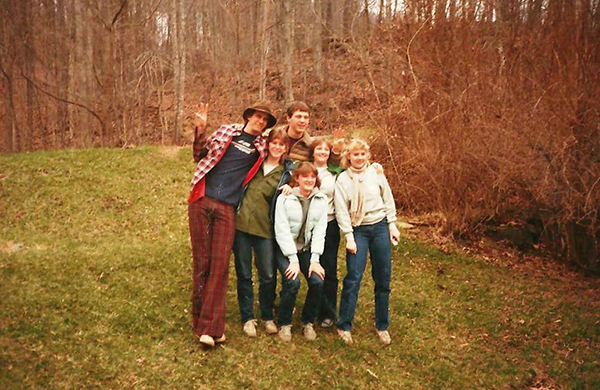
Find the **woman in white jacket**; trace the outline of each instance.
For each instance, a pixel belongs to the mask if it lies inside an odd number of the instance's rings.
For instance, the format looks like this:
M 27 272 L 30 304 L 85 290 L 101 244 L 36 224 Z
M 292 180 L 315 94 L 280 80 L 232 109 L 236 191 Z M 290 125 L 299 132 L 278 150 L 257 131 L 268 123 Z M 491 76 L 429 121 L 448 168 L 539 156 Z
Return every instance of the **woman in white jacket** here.
M 387 329 L 389 325 L 389 304 L 391 269 L 391 252 L 390 243 L 397 244 L 399 237 L 399 232 L 396 226 L 396 211 L 392 192 L 385 176 L 369 163 L 370 149 L 366 141 L 354 139 L 347 145 L 342 164 L 349 168 L 339 175 L 336 182 L 334 198 L 336 218 L 341 229 L 346 238 L 347 262 L 347 274 L 344 279 L 337 325 L 339 334 L 346 344 L 352 343 L 351 330 L 361 281 L 365 270 L 368 252 L 370 253 L 373 279 L 375 284 L 374 298 L 375 304 L 375 324 L 377 334 L 383 344 L 387 345 L 392 342 Z
M 318 190 L 320 184 L 317 170 L 312 163 L 303 162 L 293 171 L 291 185 L 293 190 L 291 195 L 282 195 L 277 199 L 275 214 L 275 236 L 278 246 L 276 253 L 276 264 L 282 275 L 282 289 L 280 295 L 280 304 L 278 316 L 278 323 L 280 327 L 279 335 L 282 340 L 291 341 L 292 315 L 300 284 L 298 275 L 301 271 L 308 283 L 308 290 L 302 314 L 303 331 L 304 337 L 308 340 L 313 340 L 317 337 L 314 328 L 314 323 L 317 317 L 322 291 L 325 272 L 319 261 L 323 252 L 327 220 L 328 198 Z

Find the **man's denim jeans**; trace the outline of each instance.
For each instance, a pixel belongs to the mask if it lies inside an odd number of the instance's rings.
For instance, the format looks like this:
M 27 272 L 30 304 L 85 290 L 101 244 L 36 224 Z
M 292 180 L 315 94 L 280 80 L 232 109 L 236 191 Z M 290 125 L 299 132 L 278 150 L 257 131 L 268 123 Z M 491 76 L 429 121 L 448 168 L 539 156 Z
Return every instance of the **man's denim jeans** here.
M 236 230 L 233 248 L 235 260 L 235 266 L 237 278 L 237 293 L 242 323 L 254 319 L 253 306 L 252 256 L 252 250 L 254 250 L 255 262 L 258 271 L 259 279 L 259 303 L 262 320 L 273 320 L 273 305 L 276 295 L 276 281 L 274 258 L 274 239 L 268 239 Z
M 369 250 L 372 264 L 372 276 L 375 283 L 375 322 L 377 330 L 387 330 L 389 323 L 389 304 L 391 269 L 391 254 L 390 239 L 387 218 L 373 225 L 363 225 L 354 228 L 354 238 L 357 245 L 357 254 L 347 253 L 347 274 L 344 280 L 340 303 L 339 319 L 337 324 L 338 328 L 347 331 L 351 331 L 361 281 L 366 267 L 367 253 Z
M 294 280 L 286 278 L 285 271 L 289 266 L 289 260 L 281 252 L 278 247 L 275 252 L 277 266 L 282 276 L 282 287 L 280 295 L 280 304 L 278 318 L 278 326 L 289 325 L 292 323 L 292 315 L 300 285 L 300 274 Z M 317 317 L 323 286 L 323 279 L 313 273 L 310 277 L 307 276 L 310 264 L 311 253 L 307 251 L 298 253 L 301 273 L 306 277 L 308 285 L 308 290 L 302 312 L 301 319 L 303 324 L 314 323 Z

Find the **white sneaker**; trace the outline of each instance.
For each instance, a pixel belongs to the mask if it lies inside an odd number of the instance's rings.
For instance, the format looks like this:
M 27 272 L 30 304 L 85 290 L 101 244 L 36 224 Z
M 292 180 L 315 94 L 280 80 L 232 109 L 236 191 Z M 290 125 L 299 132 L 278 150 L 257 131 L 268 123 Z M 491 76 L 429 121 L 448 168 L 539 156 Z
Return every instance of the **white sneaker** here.
M 243 326 L 243 330 L 245 334 L 249 337 L 256 337 L 257 333 L 256 329 L 257 321 L 254 319 L 245 322 Z
M 320 325 L 323 328 L 329 328 L 333 326 L 334 324 L 334 319 L 328 318 L 324 318 L 326 319 L 323 319 Z
M 215 342 L 213 338 L 209 335 L 201 335 L 199 338 L 199 342 L 202 344 L 206 346 L 213 347 L 215 346 Z
M 281 326 L 278 334 L 281 340 L 287 342 L 291 341 L 292 337 L 292 335 L 291 331 L 292 325 L 285 325 Z
M 274 334 L 278 332 L 278 329 L 276 325 L 273 320 L 268 320 L 264 322 L 265 329 L 267 334 Z
M 346 331 L 339 329 L 337 329 L 337 331 L 341 339 L 347 344 L 353 344 L 353 340 L 350 331 Z
M 303 334 L 306 340 L 310 341 L 314 341 L 315 340 L 317 336 L 312 323 L 308 323 L 303 325 Z
M 382 344 L 386 345 L 390 345 L 391 343 L 391 338 L 388 331 L 386 330 L 376 330 L 377 334 Z

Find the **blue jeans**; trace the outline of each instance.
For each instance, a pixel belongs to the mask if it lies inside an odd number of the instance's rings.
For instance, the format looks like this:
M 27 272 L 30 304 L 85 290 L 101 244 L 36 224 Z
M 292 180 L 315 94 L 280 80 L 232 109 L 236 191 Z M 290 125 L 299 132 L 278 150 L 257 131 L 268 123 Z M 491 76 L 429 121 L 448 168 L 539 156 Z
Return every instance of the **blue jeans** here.
M 282 276 L 282 287 L 280 295 L 280 304 L 278 316 L 278 326 L 289 325 L 292 323 L 292 315 L 300 285 L 300 279 L 299 275 L 294 279 L 290 279 L 285 276 L 285 272 L 290 263 L 287 257 L 282 254 L 278 247 L 275 252 L 277 266 Z M 307 251 L 298 253 L 301 273 L 306 277 L 308 285 L 308 290 L 302 312 L 301 319 L 303 324 L 314 323 L 317 317 L 323 286 L 323 279 L 314 273 L 309 277 L 307 276 L 310 264 L 311 253 Z
M 357 254 L 347 253 L 347 274 L 344 280 L 340 303 L 339 319 L 337 323 L 338 328 L 347 331 L 351 330 L 357 302 L 360 285 L 366 266 L 367 251 L 370 252 L 372 267 L 372 275 L 375 285 L 374 293 L 375 309 L 375 322 L 377 330 L 387 330 L 389 323 L 389 304 L 391 269 L 391 254 L 389 230 L 386 217 L 381 221 L 372 225 L 362 225 L 354 228 L 354 236 L 357 247 Z
M 337 269 L 338 251 L 340 240 L 340 231 L 337 221 L 334 219 L 328 223 L 326 232 L 324 252 L 320 258 L 320 262 L 325 271 L 325 275 L 322 298 L 319 310 L 319 318 L 324 319 L 336 319 L 337 294 L 338 284 Z
M 237 278 L 237 294 L 242 323 L 254 319 L 253 306 L 252 256 L 252 249 L 254 249 L 255 261 L 259 277 L 259 303 L 262 320 L 273 320 L 273 305 L 276 295 L 276 285 L 277 281 L 275 273 L 274 254 L 274 239 L 268 239 L 236 230 L 233 247 L 233 251 L 235 259 L 235 267 Z

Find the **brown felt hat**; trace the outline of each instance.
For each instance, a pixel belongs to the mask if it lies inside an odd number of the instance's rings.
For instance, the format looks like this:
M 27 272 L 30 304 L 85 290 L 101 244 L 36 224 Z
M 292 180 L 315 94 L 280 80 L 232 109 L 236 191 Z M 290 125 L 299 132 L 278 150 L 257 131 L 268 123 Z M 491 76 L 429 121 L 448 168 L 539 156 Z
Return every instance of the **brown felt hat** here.
M 249 107 L 244 110 L 243 115 L 244 120 L 247 121 L 255 113 L 253 112 L 259 111 L 267 114 L 268 118 L 268 122 L 266 128 L 271 128 L 276 125 L 277 121 L 276 117 L 272 113 L 269 103 L 265 101 L 258 101 Z

